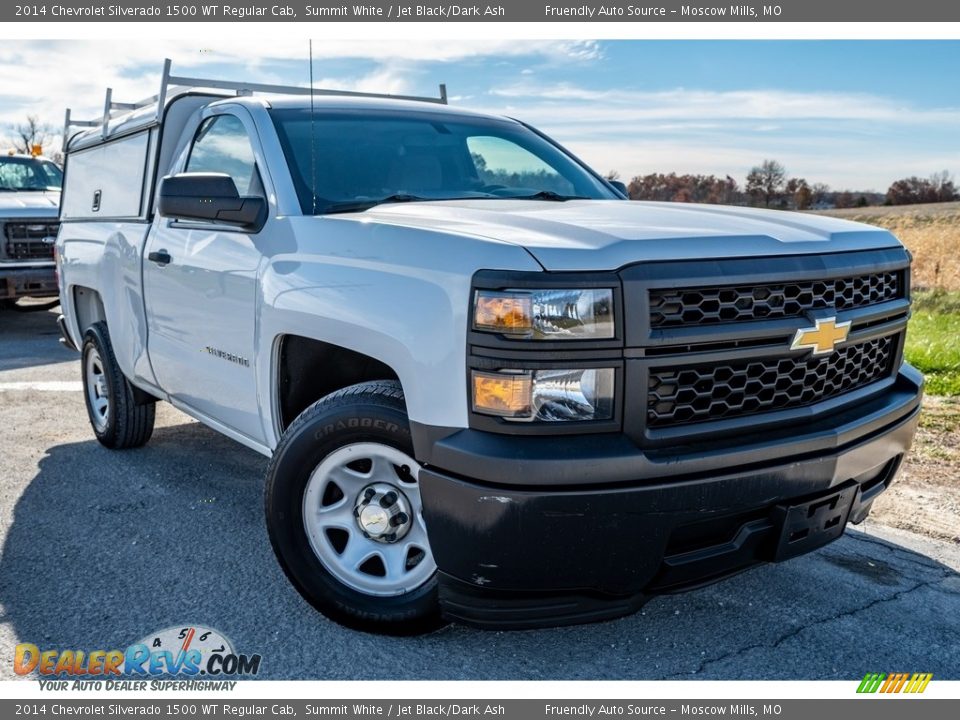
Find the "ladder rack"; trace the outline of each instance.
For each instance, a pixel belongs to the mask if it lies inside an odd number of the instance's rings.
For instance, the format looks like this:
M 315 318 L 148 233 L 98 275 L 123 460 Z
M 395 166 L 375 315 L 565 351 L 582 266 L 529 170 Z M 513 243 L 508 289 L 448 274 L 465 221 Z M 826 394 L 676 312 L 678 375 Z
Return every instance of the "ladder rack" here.
M 232 91 L 237 96 L 247 96 L 257 93 L 375 98 L 413 101 L 447 105 L 447 92 L 445 84 L 439 84 L 439 97 L 399 95 L 281 85 L 177 76 L 171 74 L 171 59 L 164 59 L 163 71 L 159 93 L 134 103 L 114 102 L 112 89 L 107 87 L 102 118 L 92 120 L 77 120 L 73 118 L 71 108 L 66 108 L 62 149 L 66 152 L 70 138 L 70 128 L 101 128 L 101 135 L 104 140 L 110 136 L 110 122 L 122 116 L 154 106 L 156 112 L 144 116 L 144 125 L 161 123 L 165 105 L 172 88 L 182 88 L 179 94 L 197 88 Z

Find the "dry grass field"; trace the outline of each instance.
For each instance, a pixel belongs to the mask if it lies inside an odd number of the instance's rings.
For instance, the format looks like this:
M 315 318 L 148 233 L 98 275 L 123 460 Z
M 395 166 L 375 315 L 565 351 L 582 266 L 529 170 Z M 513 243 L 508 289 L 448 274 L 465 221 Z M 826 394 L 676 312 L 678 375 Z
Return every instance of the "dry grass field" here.
M 906 350 L 908 360 L 927 375 L 927 394 L 914 447 L 891 489 L 876 501 L 870 520 L 960 543 L 960 202 L 948 203 L 893 207 L 875 207 L 828 211 L 824 214 L 881 226 L 894 232 L 914 255 L 912 278 L 915 305 Z
M 960 202 L 921 205 L 859 208 L 825 211 L 823 214 L 881 226 L 892 231 L 910 250 L 914 256 L 912 282 L 914 290 L 960 292 Z
M 913 254 L 912 279 L 914 313 L 907 339 L 906 358 L 927 376 L 929 394 L 960 397 L 960 202 L 934 204 L 892 207 L 874 207 L 829 211 L 825 214 L 881 226 L 894 232 Z

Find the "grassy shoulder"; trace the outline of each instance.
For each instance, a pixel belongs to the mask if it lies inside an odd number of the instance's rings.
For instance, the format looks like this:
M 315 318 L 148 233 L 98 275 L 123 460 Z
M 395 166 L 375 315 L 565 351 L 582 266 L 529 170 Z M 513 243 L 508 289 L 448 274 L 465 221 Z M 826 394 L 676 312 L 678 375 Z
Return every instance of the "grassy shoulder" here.
M 960 399 L 926 395 L 920 423 L 912 450 L 908 453 L 897 479 L 875 502 L 869 521 L 903 529 L 960 544 Z
M 914 293 L 914 312 L 908 331 L 905 352 L 907 361 L 923 372 L 927 380 L 926 392 L 933 395 L 960 397 L 960 292 L 927 291 Z

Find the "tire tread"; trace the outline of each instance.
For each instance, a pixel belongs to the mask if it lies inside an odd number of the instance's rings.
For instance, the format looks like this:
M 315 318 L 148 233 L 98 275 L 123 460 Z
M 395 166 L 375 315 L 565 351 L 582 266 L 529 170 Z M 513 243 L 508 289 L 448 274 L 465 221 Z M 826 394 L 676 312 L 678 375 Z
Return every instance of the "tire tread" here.
M 342 388 L 318 400 L 302 412 L 285 431 L 271 461 L 265 488 L 265 513 L 271 545 L 287 578 L 306 600 L 327 616 L 345 626 L 364 631 L 399 636 L 416 635 L 433 631 L 446 624 L 440 615 L 435 579 L 413 592 L 410 599 L 394 597 L 377 601 L 371 598 L 358 598 L 353 590 L 333 589 L 330 583 L 339 584 L 331 578 L 322 581 L 318 575 L 329 575 L 319 568 L 305 575 L 301 553 L 311 552 L 305 538 L 300 539 L 292 529 L 299 511 L 296 507 L 300 490 L 292 494 L 292 474 L 297 474 L 304 467 L 313 467 L 317 459 L 305 460 L 305 447 L 315 444 L 311 430 L 329 418 L 364 414 L 395 418 L 397 422 L 408 423 L 402 386 L 395 380 L 374 380 Z M 345 442 L 350 442 L 350 432 L 357 436 L 362 431 L 345 431 Z
M 92 343 L 100 355 L 110 382 L 111 397 L 114 401 L 111 407 L 112 419 L 107 428 L 102 432 L 95 431 L 100 442 L 107 447 L 119 450 L 141 447 L 149 441 L 154 429 L 156 407 L 154 402 L 138 404 L 133 387 L 123 374 L 116 360 L 106 323 L 97 321 L 85 332 L 85 343 Z M 82 373 L 86 373 L 82 366 Z

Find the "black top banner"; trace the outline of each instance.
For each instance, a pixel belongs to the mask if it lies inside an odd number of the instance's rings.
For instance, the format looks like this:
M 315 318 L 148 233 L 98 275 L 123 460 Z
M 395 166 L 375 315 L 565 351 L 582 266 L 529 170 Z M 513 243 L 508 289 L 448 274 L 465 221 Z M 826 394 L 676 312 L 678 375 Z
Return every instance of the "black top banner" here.
M 737 4 L 716 1 L 686 2 L 663 0 L 652 2 L 580 2 L 576 0 L 512 0 L 496 3 L 410 2 L 406 0 L 371 0 L 355 3 L 250 0 L 222 3 L 181 0 L 172 3 L 131 0 L 124 2 L 100 2 L 96 0 L 63 0 L 59 1 L 0 5 L 0 22 L 103 22 L 126 21 L 186 22 L 353 22 L 362 21 L 385 22 L 723 22 L 960 22 L 960 3 L 937 0 L 842 0 L 782 0 L 778 2 Z

